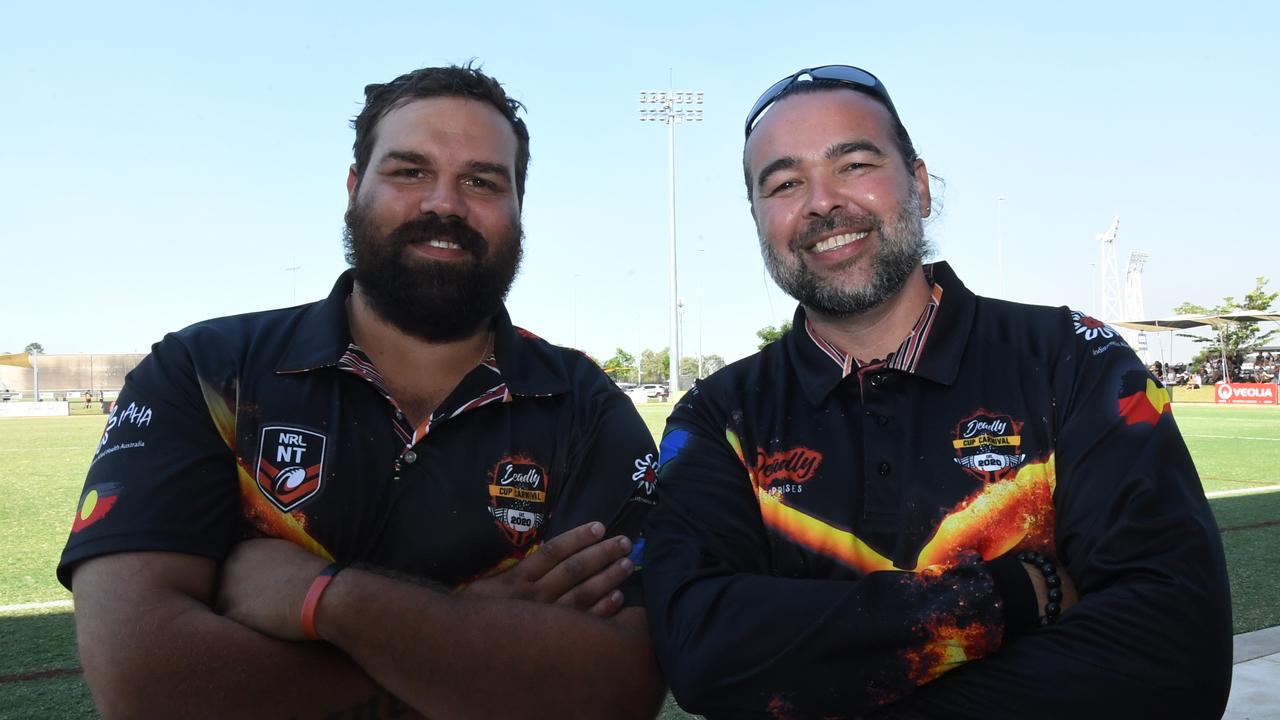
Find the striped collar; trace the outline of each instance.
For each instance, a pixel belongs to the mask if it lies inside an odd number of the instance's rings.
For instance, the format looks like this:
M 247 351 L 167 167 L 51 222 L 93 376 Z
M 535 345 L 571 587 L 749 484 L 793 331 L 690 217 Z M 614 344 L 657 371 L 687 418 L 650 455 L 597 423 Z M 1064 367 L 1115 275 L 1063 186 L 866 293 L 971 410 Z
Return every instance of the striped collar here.
M 924 346 L 938 313 L 943 291 L 940 285 L 933 283 L 928 301 L 909 334 L 896 351 L 887 356 L 881 364 L 890 368 L 912 373 L 916 371 Z M 845 353 L 837 347 L 820 336 L 806 316 L 803 327 L 811 341 L 826 355 L 840 367 L 842 378 L 859 369 L 857 361 L 852 354 Z
M 433 413 L 415 428 L 391 395 L 383 377 L 364 351 L 352 341 L 337 364 L 338 369 L 358 376 L 371 384 L 388 403 L 394 419 L 393 425 L 406 447 L 412 447 L 426 435 L 434 425 L 455 417 L 467 411 L 495 402 L 510 402 L 511 394 L 498 367 L 496 358 L 492 351 L 460 381 L 458 385 Z
M 823 338 L 815 331 L 802 306 L 797 308 L 792 327 L 782 341 L 807 395 L 814 404 L 820 404 L 847 375 L 874 369 L 889 369 L 950 385 L 954 380 L 973 319 L 977 298 L 960 281 L 944 261 L 923 266 L 931 288 L 929 300 L 908 335 L 894 352 L 877 364 L 860 367 L 855 359 Z M 945 291 L 947 303 L 941 302 Z

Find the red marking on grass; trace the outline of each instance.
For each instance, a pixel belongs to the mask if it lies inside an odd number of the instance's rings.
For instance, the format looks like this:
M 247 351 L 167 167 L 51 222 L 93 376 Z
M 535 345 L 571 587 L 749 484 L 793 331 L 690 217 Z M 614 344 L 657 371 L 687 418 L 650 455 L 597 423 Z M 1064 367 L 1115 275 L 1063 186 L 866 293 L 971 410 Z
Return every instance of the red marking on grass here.
M 78 667 L 62 668 L 0 676 L 0 685 L 23 682 L 73 676 L 78 675 L 82 673 L 82 668 Z

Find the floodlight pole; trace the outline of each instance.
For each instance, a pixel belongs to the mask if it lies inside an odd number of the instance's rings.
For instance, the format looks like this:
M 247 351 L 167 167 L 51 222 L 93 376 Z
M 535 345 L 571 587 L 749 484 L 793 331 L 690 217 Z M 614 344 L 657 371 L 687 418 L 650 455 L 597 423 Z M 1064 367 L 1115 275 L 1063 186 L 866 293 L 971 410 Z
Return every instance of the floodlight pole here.
M 296 305 L 296 273 L 300 268 L 302 266 L 291 266 L 284 269 L 292 274 L 292 302 Z
M 704 378 L 702 332 L 703 327 L 704 303 L 703 287 L 700 282 L 698 293 L 698 371 L 697 380 Z M 699 270 L 702 270 L 701 255 L 705 250 L 699 247 L 696 252 L 699 253 Z
M 679 367 L 680 363 L 677 267 L 677 250 L 675 188 L 675 140 L 674 127 L 677 122 L 698 122 L 703 120 L 701 107 L 688 107 L 703 104 L 703 91 L 640 91 L 641 105 L 639 119 L 643 121 L 665 122 L 668 127 L 669 207 L 668 225 L 670 246 L 669 253 L 670 292 L 669 296 L 670 314 L 669 386 L 672 398 L 679 389 Z M 645 108 L 646 104 L 656 106 Z

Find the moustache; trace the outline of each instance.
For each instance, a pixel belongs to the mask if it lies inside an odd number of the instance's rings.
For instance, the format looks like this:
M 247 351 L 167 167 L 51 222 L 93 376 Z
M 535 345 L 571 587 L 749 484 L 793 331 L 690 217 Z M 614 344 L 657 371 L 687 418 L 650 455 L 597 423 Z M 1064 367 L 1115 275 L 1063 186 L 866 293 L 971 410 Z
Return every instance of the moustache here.
M 487 251 L 487 241 L 481 233 L 462 220 L 445 220 L 436 215 L 429 215 L 424 217 L 408 221 L 399 226 L 388 235 L 388 240 L 398 250 L 417 243 L 423 243 L 433 240 L 442 240 L 453 243 L 478 259 L 483 258 Z
M 881 231 L 882 224 L 876 216 L 868 213 L 852 215 L 842 211 L 838 211 L 810 221 L 795 235 L 789 244 L 789 249 L 794 252 L 801 251 L 817 242 L 820 236 L 835 231 L 843 233 L 871 231 Z

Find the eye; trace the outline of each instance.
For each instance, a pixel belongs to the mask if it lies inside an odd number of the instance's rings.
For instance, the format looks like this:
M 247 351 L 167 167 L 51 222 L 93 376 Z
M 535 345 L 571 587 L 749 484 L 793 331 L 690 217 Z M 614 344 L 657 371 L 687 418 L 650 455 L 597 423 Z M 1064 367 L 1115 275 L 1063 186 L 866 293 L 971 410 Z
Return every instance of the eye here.
M 463 184 L 466 186 L 485 193 L 499 194 L 505 191 L 505 184 L 480 176 L 472 176 L 464 179 Z
M 422 169 L 414 167 L 403 167 L 390 172 L 392 176 L 397 178 L 416 179 L 425 177 L 425 173 Z
M 784 180 L 772 186 L 765 195 L 767 196 L 772 196 L 780 194 L 799 186 L 799 181 L 792 179 Z

